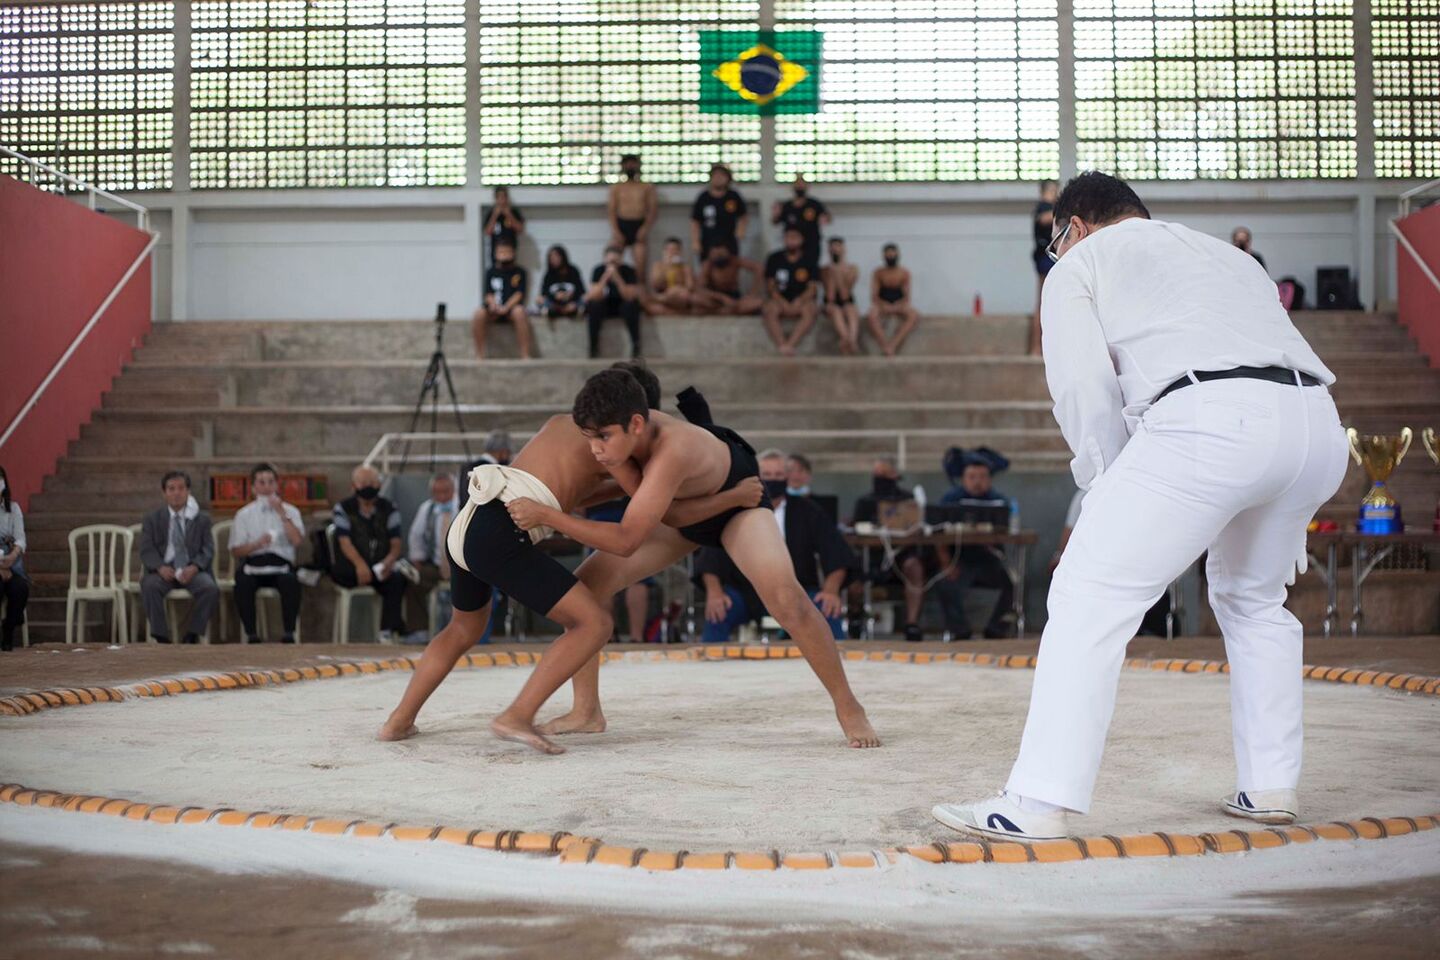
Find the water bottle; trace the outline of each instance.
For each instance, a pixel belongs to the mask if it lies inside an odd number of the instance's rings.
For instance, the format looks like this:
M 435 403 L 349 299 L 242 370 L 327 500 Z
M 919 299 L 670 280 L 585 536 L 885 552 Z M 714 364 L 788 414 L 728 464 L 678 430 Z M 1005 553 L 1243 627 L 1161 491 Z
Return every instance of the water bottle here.
M 1017 501 L 1012 498 L 1009 502 L 1008 532 L 1012 534 L 1018 534 L 1021 530 L 1021 524 L 1019 510 Z

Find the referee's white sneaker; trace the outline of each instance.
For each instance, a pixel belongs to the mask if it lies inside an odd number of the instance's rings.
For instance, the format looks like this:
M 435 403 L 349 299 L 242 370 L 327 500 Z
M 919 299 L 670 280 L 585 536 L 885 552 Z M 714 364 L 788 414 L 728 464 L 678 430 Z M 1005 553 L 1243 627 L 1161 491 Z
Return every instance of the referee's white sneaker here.
M 941 804 L 932 808 L 932 816 L 941 823 L 954 829 L 986 838 L 1022 842 L 1062 839 L 1069 835 L 1066 810 L 1043 813 L 1025 811 L 1009 796 L 1003 792 L 993 797 L 962 804 Z
M 1291 788 L 1270 791 L 1239 791 L 1222 799 L 1223 810 L 1229 815 L 1268 824 L 1291 824 L 1299 817 L 1298 793 Z

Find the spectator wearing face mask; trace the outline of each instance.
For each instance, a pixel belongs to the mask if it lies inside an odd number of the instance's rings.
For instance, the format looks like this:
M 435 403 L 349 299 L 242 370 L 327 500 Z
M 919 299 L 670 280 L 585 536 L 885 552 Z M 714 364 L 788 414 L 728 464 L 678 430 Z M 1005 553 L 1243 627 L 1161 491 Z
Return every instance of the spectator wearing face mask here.
M 764 300 L 759 292 L 763 290 L 766 282 L 763 267 L 758 262 L 737 256 L 723 245 L 711 248 L 701 267 L 700 282 L 696 295 L 696 308 L 702 312 L 720 315 L 752 315 L 760 311 Z M 749 293 L 742 290 L 741 273 L 749 273 L 751 280 Z
M 1239 226 L 1232 230 L 1231 241 L 1234 246 L 1248 254 L 1258 262 L 1262 268 L 1268 270 L 1263 256 L 1254 250 L 1252 245 L 1253 239 L 1251 231 L 1247 227 Z
M 771 223 L 787 229 L 796 228 L 803 236 L 803 252 L 806 259 L 814 269 L 819 270 L 822 227 L 830 225 L 831 217 L 825 205 L 809 195 L 809 185 L 803 174 L 797 174 L 792 185 L 792 199 L 783 203 L 778 201 L 772 206 Z
M 511 322 L 515 328 L 521 359 L 531 358 L 532 340 L 530 321 L 525 309 L 525 302 L 528 290 L 528 272 L 515 262 L 515 249 L 512 243 L 503 241 L 495 245 L 495 263 L 485 274 L 483 304 L 472 317 L 472 331 L 477 359 L 485 359 L 487 330 L 491 323 Z
M 900 253 L 897 244 L 889 243 L 882 249 L 884 264 L 873 272 L 870 293 L 870 307 L 867 319 L 869 330 L 884 354 L 891 357 L 896 355 L 906 339 L 918 324 L 919 314 L 911 302 L 911 272 L 899 265 Z M 892 338 L 887 336 L 884 329 L 884 320 L 894 316 L 901 321 Z
M 904 637 L 908 641 L 917 642 L 923 639 L 923 630 L 920 624 L 920 615 L 923 604 L 927 562 L 933 558 L 933 552 L 921 548 L 907 547 L 896 554 L 893 568 L 877 577 L 875 583 L 900 582 L 904 588 L 905 611 Z M 879 519 L 879 504 L 912 499 L 911 493 L 900 489 L 901 476 L 894 457 L 880 457 L 874 464 L 872 476 L 872 491 L 858 498 L 854 508 L 853 523 L 874 523 Z M 854 584 L 851 591 L 859 592 L 860 584 Z M 875 570 L 879 567 L 873 562 L 868 569 Z
M 609 187 L 607 213 L 611 229 L 610 246 L 631 250 L 633 267 L 642 276 L 646 273 L 648 260 L 648 235 L 658 215 L 658 202 L 655 186 L 641 179 L 641 157 L 632 154 L 621 157 L 621 170 L 623 179 Z
M 548 249 L 546 269 L 541 282 L 538 305 L 540 310 L 551 319 L 569 318 L 574 319 L 581 315 L 581 299 L 584 292 L 584 282 L 578 270 L 571 262 L 566 248 L 561 245 L 554 245 Z
M 371 586 L 382 597 L 382 608 L 379 643 L 393 643 L 406 632 L 403 617 L 403 600 L 409 581 L 396 569 L 403 550 L 401 516 L 395 504 L 380 495 L 380 476 L 373 468 L 361 465 L 352 472 L 352 495 L 334 506 L 332 514 L 340 556 L 332 558 L 331 576 L 342 587 Z
M 796 227 L 786 227 L 784 234 L 784 248 L 773 253 L 768 257 L 765 268 L 768 295 L 762 307 L 762 316 L 766 330 L 782 356 L 795 356 L 799 342 L 809 333 L 815 322 L 817 310 L 815 294 L 815 267 L 804 257 L 802 233 Z M 788 337 L 781 326 L 783 320 L 794 320 L 795 324 Z
M 759 474 L 791 558 L 796 578 L 826 619 L 836 639 L 844 639 L 843 605 L 841 590 L 852 569 L 856 566 L 856 559 L 834 525 L 818 507 L 803 497 L 789 496 L 785 453 L 771 448 L 758 455 Z M 762 618 L 766 612 L 755 591 L 722 549 L 702 547 L 696 556 L 695 573 L 705 594 L 705 624 L 702 636 L 703 642 L 724 642 L 740 624 Z
M 599 357 L 599 339 L 601 328 L 607 319 L 617 317 L 623 320 L 630 335 L 632 357 L 640 357 L 640 323 L 642 290 L 636 269 L 622 262 L 623 251 L 619 247 L 611 246 L 606 249 L 603 261 L 594 268 L 590 289 L 585 296 L 590 358 Z
M 508 187 L 499 186 L 494 189 L 494 202 L 484 215 L 484 234 L 489 239 L 491 265 L 494 265 L 498 257 L 498 248 L 503 243 L 508 243 L 513 251 L 518 245 L 519 239 L 525 231 L 525 219 L 519 208 L 512 206 Z
M 999 591 L 983 634 L 988 640 L 1013 636 L 1014 586 L 1001 560 L 989 547 L 961 545 L 957 558 L 949 546 L 936 547 L 938 563 L 947 574 L 936 584 L 936 592 L 944 617 L 946 629 L 958 640 L 969 640 L 973 633 L 965 608 L 966 594 L 975 587 Z M 1008 468 L 1009 460 L 985 446 L 971 450 L 953 448 L 944 456 L 943 467 L 953 487 L 941 498 L 943 504 L 970 504 L 978 507 L 1014 509 L 1012 500 L 993 487 L 993 475 Z

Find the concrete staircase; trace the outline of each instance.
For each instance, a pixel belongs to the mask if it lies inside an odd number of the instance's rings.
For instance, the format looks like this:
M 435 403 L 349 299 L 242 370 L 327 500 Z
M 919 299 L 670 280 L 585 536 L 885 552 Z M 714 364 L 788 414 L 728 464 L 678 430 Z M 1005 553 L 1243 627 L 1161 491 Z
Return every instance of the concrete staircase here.
M 286 470 L 327 473 L 335 491 L 348 489 L 348 474 L 383 433 L 405 430 L 434 339 L 428 322 L 216 322 L 158 325 L 31 504 L 27 519 L 33 576 L 32 637 L 60 639 L 68 558 L 65 536 L 76 525 L 93 522 L 133 523 L 159 502 L 158 477 L 172 466 L 190 471 L 203 506 L 213 473 L 246 471 L 258 460 L 273 460 Z M 900 357 L 838 358 L 833 330 L 820 324 L 801 358 L 777 358 L 756 318 L 661 318 L 645 321 L 642 342 L 668 396 L 691 382 L 705 391 L 719 419 L 745 432 L 757 444 L 801 447 L 832 480 L 868 472 L 874 455 L 895 452 L 894 438 L 791 437 L 774 431 L 944 430 L 943 436 L 913 438 L 906 444 L 915 469 L 933 472 L 941 452 L 950 445 L 990 444 L 1012 457 L 1013 473 L 1049 478 L 1068 497 L 1068 451 L 1052 418 L 1041 359 L 1025 356 L 1026 317 L 927 317 Z M 1297 314 L 1297 324 L 1341 378 L 1335 391 L 1345 422 L 1369 433 L 1440 424 L 1440 371 L 1432 370 L 1393 316 L 1336 312 Z M 517 361 L 509 327 L 491 332 L 492 360 L 475 362 L 463 323 L 449 329 L 448 353 L 467 428 L 479 432 L 501 426 L 522 435 L 568 407 L 575 390 L 600 365 L 585 358 L 583 324 L 536 320 L 540 361 Z M 1440 488 L 1440 473 L 1422 452 L 1417 446 L 1391 483 L 1413 523 L 1427 522 Z M 1366 482 L 1354 468 L 1327 514 L 1350 523 Z M 618 323 L 607 326 L 602 344 L 606 356 L 623 357 L 628 346 Z M 440 430 L 454 423 L 443 410 Z

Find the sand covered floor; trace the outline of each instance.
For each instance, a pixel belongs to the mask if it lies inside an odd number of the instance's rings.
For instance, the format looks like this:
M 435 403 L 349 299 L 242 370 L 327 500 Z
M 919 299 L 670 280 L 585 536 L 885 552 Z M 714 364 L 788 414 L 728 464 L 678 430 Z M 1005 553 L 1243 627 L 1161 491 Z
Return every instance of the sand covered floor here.
M 410 676 L 397 673 L 71 709 L 0 721 L 0 779 L 41 788 L 159 802 L 491 829 L 566 830 L 615 843 L 674 849 L 846 849 L 954 838 L 927 815 L 934 802 L 978 796 L 1003 784 L 1020 736 L 1032 675 L 1028 670 L 865 662 L 847 664 L 853 684 L 887 744 L 871 752 L 845 749 L 824 693 L 802 660 L 612 664 L 601 674 L 611 732 L 563 738 L 569 753 L 551 758 L 490 738 L 485 723 L 524 683 L 526 669 L 459 670 L 444 684 L 420 717 L 421 737 L 397 744 L 372 739 Z M 1241 824 L 1218 813 L 1215 800 L 1233 786 L 1227 677 L 1126 671 L 1092 813 L 1073 822 L 1082 834 L 1225 830 Z M 1440 811 L 1440 699 L 1322 683 L 1306 683 L 1307 754 L 1301 797 L 1307 821 L 1424 814 Z

